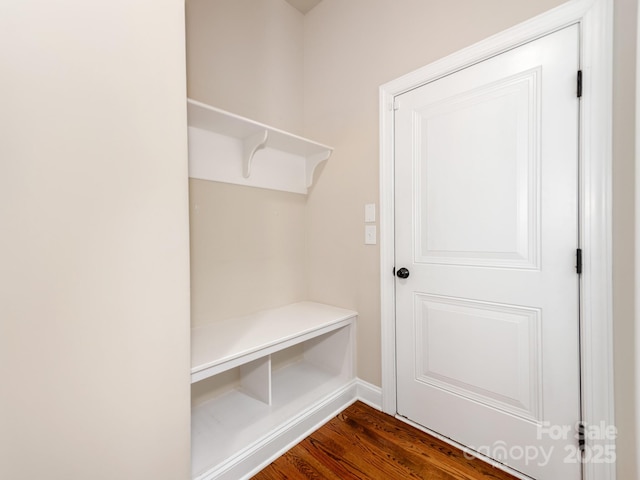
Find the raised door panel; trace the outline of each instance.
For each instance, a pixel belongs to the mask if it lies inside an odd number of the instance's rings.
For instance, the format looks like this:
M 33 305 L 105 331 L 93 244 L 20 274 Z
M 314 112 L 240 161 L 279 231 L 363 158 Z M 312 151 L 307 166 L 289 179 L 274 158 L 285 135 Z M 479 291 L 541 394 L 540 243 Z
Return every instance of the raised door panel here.
M 541 348 L 540 325 L 541 313 L 539 309 L 423 294 L 415 294 L 415 340 L 416 362 L 415 369 L 417 381 L 526 419 L 537 420 L 541 419 Z
M 432 104 L 413 112 L 414 142 L 414 167 L 419 195 L 416 210 L 415 250 L 417 263 L 426 263 L 527 268 L 538 269 L 539 253 L 539 151 L 539 86 L 540 68 L 531 70 Z

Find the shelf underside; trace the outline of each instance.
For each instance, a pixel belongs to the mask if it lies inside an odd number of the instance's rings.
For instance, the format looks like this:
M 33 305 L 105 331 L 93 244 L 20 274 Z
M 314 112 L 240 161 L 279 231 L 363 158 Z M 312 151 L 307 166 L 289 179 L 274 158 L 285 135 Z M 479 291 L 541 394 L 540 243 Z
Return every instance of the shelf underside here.
M 189 150 L 189 176 L 193 178 L 307 194 L 307 189 L 313 184 L 315 169 L 330 157 L 333 148 L 319 143 L 193 100 L 188 99 Z

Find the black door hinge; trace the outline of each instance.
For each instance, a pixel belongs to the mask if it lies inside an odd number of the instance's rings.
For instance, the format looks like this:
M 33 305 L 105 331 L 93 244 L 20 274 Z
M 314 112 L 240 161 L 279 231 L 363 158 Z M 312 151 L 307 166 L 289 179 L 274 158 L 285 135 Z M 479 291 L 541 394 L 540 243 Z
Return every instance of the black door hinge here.
M 582 271 L 582 251 L 579 247 L 576 251 L 576 273 L 581 275 Z
M 582 77 L 582 72 L 580 69 L 577 73 L 577 97 L 580 98 L 582 97 L 583 82 Z
M 585 427 L 584 422 L 580 421 L 578 424 L 578 430 L 577 434 L 578 444 L 579 451 L 580 451 L 583 456 L 585 452 L 586 439 L 585 432 Z

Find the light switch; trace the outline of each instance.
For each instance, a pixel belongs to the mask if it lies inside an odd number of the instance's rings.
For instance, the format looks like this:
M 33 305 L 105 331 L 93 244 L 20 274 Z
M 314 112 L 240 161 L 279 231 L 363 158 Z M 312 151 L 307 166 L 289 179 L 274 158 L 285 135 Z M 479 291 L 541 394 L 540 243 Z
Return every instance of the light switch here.
M 365 223 L 369 223 L 377 221 L 376 220 L 376 205 L 374 204 L 366 204 L 365 207 Z
M 365 241 L 364 243 L 368 245 L 375 245 L 377 242 L 377 235 L 376 226 L 374 225 L 365 225 Z

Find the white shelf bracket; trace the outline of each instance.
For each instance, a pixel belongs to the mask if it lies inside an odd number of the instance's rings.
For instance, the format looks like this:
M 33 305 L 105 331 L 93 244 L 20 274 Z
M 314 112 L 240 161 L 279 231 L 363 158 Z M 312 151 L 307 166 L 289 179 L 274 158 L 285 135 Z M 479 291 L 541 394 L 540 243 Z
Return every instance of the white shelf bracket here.
M 244 178 L 249 178 L 251 171 L 251 167 L 254 155 L 259 150 L 265 148 L 268 140 L 269 134 L 268 130 L 265 129 L 243 139 L 243 174 Z
M 312 155 L 306 158 L 306 183 L 307 189 L 313 185 L 314 175 L 316 169 L 319 165 L 327 160 L 331 156 L 332 150 L 328 150 Z

